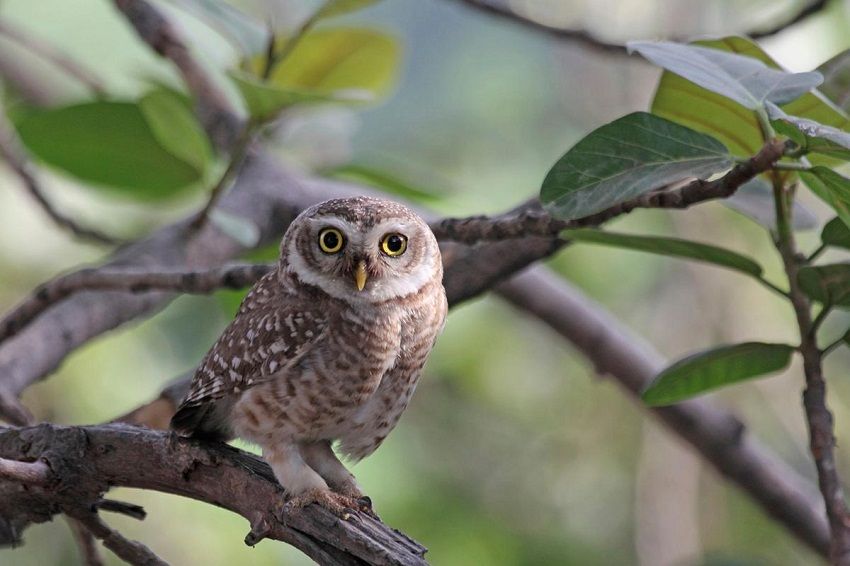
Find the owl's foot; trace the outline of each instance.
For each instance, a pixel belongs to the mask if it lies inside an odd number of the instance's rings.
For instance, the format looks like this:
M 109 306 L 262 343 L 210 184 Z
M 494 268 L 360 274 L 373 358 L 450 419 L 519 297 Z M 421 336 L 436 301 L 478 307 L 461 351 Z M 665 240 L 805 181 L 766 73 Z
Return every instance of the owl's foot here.
M 305 507 L 313 503 L 328 510 L 341 519 L 346 520 L 355 512 L 361 510 L 358 501 L 351 497 L 347 496 L 325 489 L 314 489 L 290 498 L 284 505 L 284 514 L 296 513 Z

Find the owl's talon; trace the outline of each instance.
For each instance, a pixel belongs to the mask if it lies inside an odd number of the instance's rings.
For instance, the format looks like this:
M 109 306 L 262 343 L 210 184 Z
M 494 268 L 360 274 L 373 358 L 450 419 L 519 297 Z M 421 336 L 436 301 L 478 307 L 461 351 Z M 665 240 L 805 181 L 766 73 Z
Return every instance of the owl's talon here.
M 287 515 L 299 512 L 307 506 L 313 503 L 329 511 L 342 520 L 349 520 L 353 514 L 357 513 L 360 507 L 357 501 L 352 498 L 327 490 L 312 490 L 297 496 L 294 496 L 283 505 L 284 515 Z

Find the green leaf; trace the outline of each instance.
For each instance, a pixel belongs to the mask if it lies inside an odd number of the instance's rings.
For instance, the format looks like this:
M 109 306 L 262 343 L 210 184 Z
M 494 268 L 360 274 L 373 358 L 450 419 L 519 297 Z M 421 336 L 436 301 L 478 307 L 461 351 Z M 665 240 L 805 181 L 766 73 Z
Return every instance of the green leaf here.
M 286 90 L 304 91 L 328 95 L 352 90 L 370 92 L 377 97 L 387 94 L 395 81 L 400 59 L 400 45 L 397 39 L 387 34 L 372 30 L 359 28 L 330 28 L 310 32 L 300 39 L 289 55 L 274 68 L 269 80 L 274 87 Z M 254 60 L 255 70 L 259 70 L 264 60 Z
M 680 239 L 651 236 L 641 236 L 590 229 L 577 229 L 573 230 L 565 230 L 561 233 L 565 238 L 580 242 L 596 243 L 669 256 L 698 260 L 739 271 L 754 277 L 760 277 L 762 273 L 762 267 L 751 259 L 735 252 L 719 247 Z
M 232 71 L 229 75 L 241 94 L 251 116 L 261 120 L 271 119 L 285 109 L 297 105 L 328 103 L 343 103 L 362 102 L 369 93 L 361 93 L 361 98 L 356 98 L 354 92 L 342 93 L 338 95 L 278 88 L 263 82 L 246 73 Z
M 788 103 L 816 87 L 822 82 L 823 78 L 818 72 L 790 73 L 771 68 L 755 58 L 701 46 L 667 42 L 632 41 L 626 45 L 630 52 L 637 52 L 655 64 L 677 74 L 701 87 L 731 99 L 752 110 L 759 109 L 767 101 L 779 104 Z
M 803 292 L 810 298 L 816 301 L 838 307 L 850 307 L 850 263 L 841 263 L 821 266 L 808 266 L 800 269 L 798 275 L 798 281 Z
M 824 77 L 824 82 L 819 88 L 828 98 L 844 111 L 850 110 L 850 50 L 845 50 L 819 66 L 817 69 Z
M 173 155 L 196 167 L 199 171 L 204 172 L 212 160 L 213 152 L 210 142 L 191 109 L 182 98 L 170 91 L 163 89 L 155 89 L 143 96 L 139 102 L 139 106 L 152 132 L 161 145 Z
M 807 186 L 819 197 L 834 209 L 845 224 L 850 226 L 850 180 L 837 173 L 831 169 L 823 166 L 815 166 L 810 171 L 800 171 L 800 177 Z
M 709 91 L 671 72 L 663 73 L 652 104 L 653 113 L 715 137 L 723 143 L 734 155 L 754 155 L 763 145 L 761 131 L 754 112 L 724 96 Z M 823 124 L 843 129 L 850 126 L 850 119 L 815 90 L 782 107 L 789 114 L 813 120 Z M 717 40 L 696 41 L 697 45 L 749 56 L 758 59 L 771 68 L 780 68 L 757 44 L 746 38 L 733 36 Z M 821 163 L 824 158 L 813 157 L 812 162 Z
M 316 14 L 315 19 L 323 19 L 337 16 L 353 12 L 374 4 L 381 0 L 327 0 L 324 5 L 320 8 Z
M 642 394 L 643 401 L 650 406 L 659 406 L 672 404 L 723 386 L 784 369 L 788 366 L 794 348 L 790 345 L 755 342 L 719 347 L 689 356 L 675 363 L 660 373 Z
M 409 200 L 423 202 L 433 202 L 439 199 L 439 194 L 414 185 L 394 175 L 367 166 L 355 164 L 350 164 L 335 168 L 324 173 L 329 177 L 368 185 L 405 198 Z
M 732 159 L 725 147 L 715 139 L 664 119 L 642 112 L 637 112 L 620 118 L 590 133 L 557 161 L 544 180 L 541 191 L 541 200 L 550 213 L 562 219 L 572 219 L 589 215 L 686 177 L 706 178 L 732 166 Z
M 772 103 L 767 103 L 768 115 L 776 131 L 790 138 L 807 152 L 823 154 L 844 161 L 850 160 L 850 133 L 833 127 L 824 125 L 812 120 L 789 115 Z
M 269 42 L 269 31 L 267 27 L 244 12 L 221 0 L 169 0 L 174 4 L 197 17 L 219 32 L 227 39 L 231 40 L 244 56 L 249 57 L 264 52 Z
M 19 119 L 16 125 L 21 138 L 31 152 L 44 162 L 84 181 L 108 188 L 118 193 L 144 199 L 152 199 L 170 196 L 179 190 L 203 179 L 203 170 L 196 164 L 170 152 L 168 147 L 164 147 L 139 105 L 131 102 L 97 101 L 57 108 L 33 110 Z
M 730 197 L 722 200 L 720 203 L 748 217 L 770 230 L 776 230 L 776 216 L 774 210 L 774 198 L 773 191 L 770 185 L 760 178 L 754 178 L 743 185 Z M 810 230 L 816 228 L 819 224 L 818 218 L 806 207 L 795 200 L 793 204 L 792 225 L 795 230 Z
M 850 227 L 837 217 L 827 223 L 824 227 L 821 234 L 821 239 L 822 243 L 828 246 L 850 249 Z

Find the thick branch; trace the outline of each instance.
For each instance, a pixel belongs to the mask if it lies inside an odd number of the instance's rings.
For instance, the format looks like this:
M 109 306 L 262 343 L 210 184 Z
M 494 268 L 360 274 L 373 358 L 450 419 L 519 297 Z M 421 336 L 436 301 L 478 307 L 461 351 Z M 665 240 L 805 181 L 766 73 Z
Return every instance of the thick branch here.
M 704 201 L 731 196 L 739 187 L 760 173 L 769 169 L 782 156 L 783 144 L 771 141 L 752 159 L 736 166 L 721 178 L 709 182 L 696 180 L 679 189 L 671 191 L 656 191 L 614 206 L 594 215 L 570 221 L 555 219 L 541 209 L 538 201 L 534 200 L 519 208 L 498 217 L 477 216 L 459 219 L 446 219 L 432 223 L 432 228 L 440 240 L 450 240 L 473 244 L 483 240 L 499 240 L 525 238 L 535 236 L 552 239 L 551 250 L 557 249 L 557 233 L 566 228 L 596 225 L 639 208 L 685 208 Z M 88 290 L 121 290 L 134 293 L 156 290 L 190 293 L 208 293 L 222 287 L 235 288 L 249 286 L 268 271 L 269 266 L 238 265 L 205 271 L 176 273 L 136 272 L 114 272 L 90 269 L 72 273 L 42 285 L 28 298 L 0 321 L 0 342 L 14 335 L 50 306 L 76 292 Z M 447 264 L 447 272 L 453 262 L 451 252 Z M 487 288 L 479 288 L 473 295 Z
M 619 54 L 626 54 L 626 49 L 624 45 L 619 43 L 604 41 L 589 31 L 581 29 L 568 29 L 551 25 L 539 20 L 525 16 L 515 11 L 503 0 L 456 0 L 470 7 L 491 15 L 523 26 L 534 31 L 543 33 L 560 40 L 564 40 L 576 42 L 588 48 L 603 52 Z M 767 37 L 778 33 L 822 11 L 827 5 L 830 0 L 814 0 L 792 14 L 785 20 L 767 28 L 748 31 L 742 33 L 756 39 Z M 683 37 L 672 41 L 687 41 Z
M 118 486 L 154 490 L 188 497 L 225 508 L 242 516 L 250 522 L 255 539 L 269 538 L 293 544 L 321 564 L 389 564 L 410 565 L 424 564 L 424 547 L 367 515 L 355 511 L 349 520 L 342 521 L 316 504 L 290 516 L 279 518 L 283 492 L 266 463 L 254 456 L 220 443 L 206 444 L 179 438 L 171 434 L 122 425 L 108 425 L 92 427 L 64 427 L 43 424 L 36 427 L 0 430 L 0 457 L 22 459 L 45 458 L 56 475 L 56 486 L 49 489 L 21 491 L 8 482 L 0 482 L 0 532 L 5 525 L 17 539 L 28 524 L 49 520 L 60 509 L 79 520 L 118 555 L 132 563 L 161 563 L 152 560 L 148 549 L 121 537 L 91 513 L 84 513 L 85 503 L 99 500 L 108 489 Z
M 706 400 L 693 400 L 671 406 L 652 409 L 653 414 L 666 424 L 671 432 L 683 438 L 702 454 L 705 460 L 757 501 L 765 511 L 786 527 L 801 541 L 827 557 L 829 546 L 829 533 L 820 502 L 812 487 L 783 462 L 771 454 L 747 433 L 739 420 Z M 600 373 L 610 375 L 628 391 L 641 406 L 640 393 L 665 365 L 664 359 L 641 339 L 564 281 L 542 267 L 536 267 L 498 287 L 500 295 L 514 305 L 538 318 L 569 341 L 592 362 Z

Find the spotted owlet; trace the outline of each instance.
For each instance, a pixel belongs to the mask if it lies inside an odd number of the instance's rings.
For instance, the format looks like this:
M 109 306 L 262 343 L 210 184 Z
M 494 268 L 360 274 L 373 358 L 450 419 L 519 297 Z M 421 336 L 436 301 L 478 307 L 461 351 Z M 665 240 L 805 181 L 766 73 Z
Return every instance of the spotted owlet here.
M 408 405 L 427 357 L 444 323 L 448 304 L 442 284 L 442 263 L 437 241 L 426 223 L 407 207 L 387 200 L 360 197 L 325 201 L 306 210 L 294 220 L 281 241 L 279 267 L 259 280 L 246 296 L 236 316 L 200 364 L 192 380 L 191 389 L 172 420 L 172 427 L 184 435 L 223 439 L 239 437 L 257 444 L 294 506 L 317 502 L 337 511 L 363 496 L 352 474 L 337 459 L 331 445 L 338 440 L 338 451 L 356 461 L 370 454 L 382 443 Z

